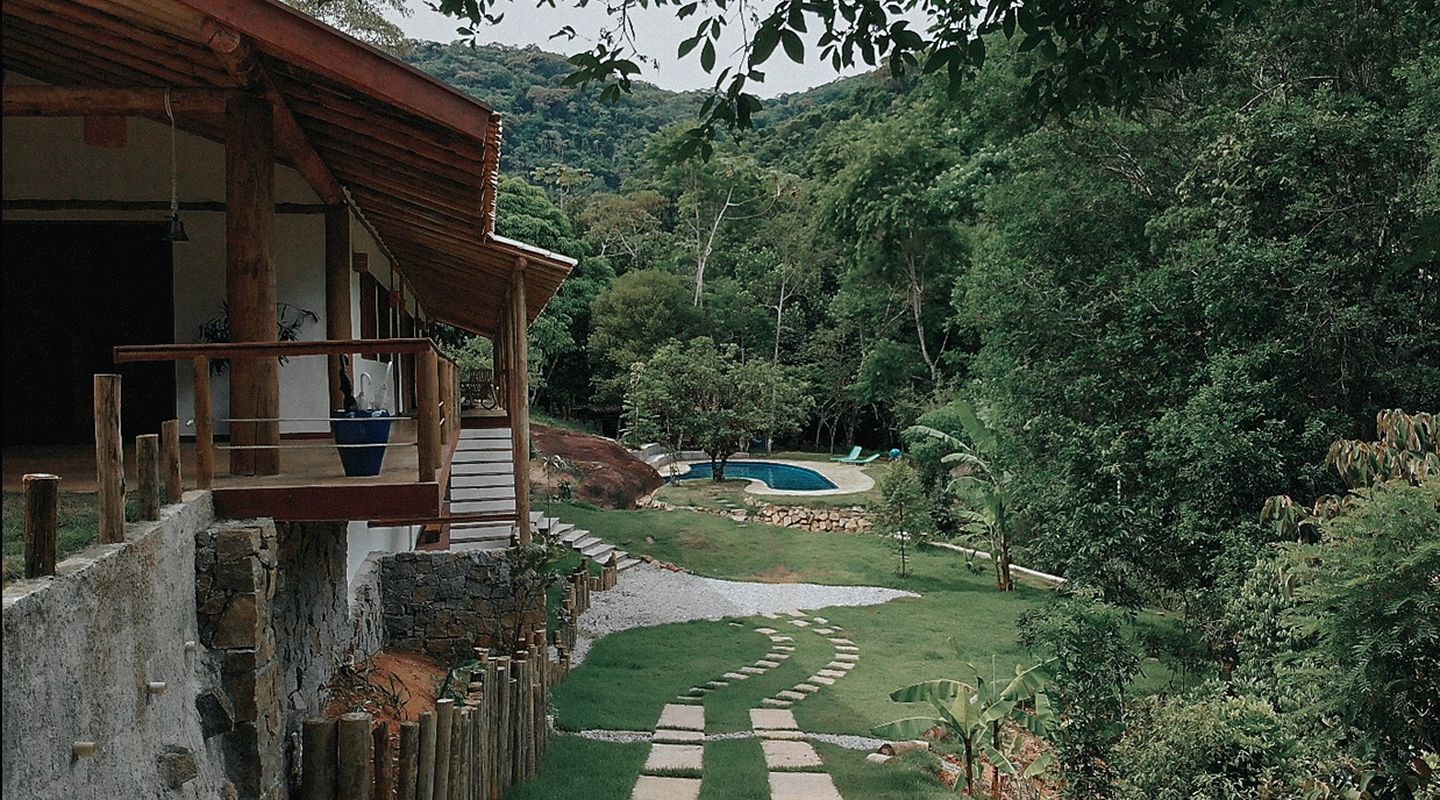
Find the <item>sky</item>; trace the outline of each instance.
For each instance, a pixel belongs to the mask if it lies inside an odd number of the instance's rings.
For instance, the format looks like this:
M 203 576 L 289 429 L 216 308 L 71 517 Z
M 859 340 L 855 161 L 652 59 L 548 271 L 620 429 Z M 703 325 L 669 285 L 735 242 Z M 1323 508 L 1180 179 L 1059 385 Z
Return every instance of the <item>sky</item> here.
M 515 46 L 534 44 L 545 50 L 569 55 L 593 47 L 595 34 L 610 23 L 602 2 L 575 9 L 565 0 L 557 0 L 557 8 L 535 6 L 535 0 L 498 0 L 496 11 L 505 14 L 500 24 L 482 29 L 478 38 L 481 43 L 495 42 Z M 675 17 L 676 6 L 654 7 L 634 10 L 637 43 L 642 53 L 658 60 L 658 66 L 643 65 L 640 79 L 667 89 L 680 91 L 711 88 L 715 79 L 700 67 L 697 50 L 682 60 L 675 55 L 680 41 L 694 34 L 698 16 L 682 21 Z M 763 98 L 799 91 L 830 82 L 843 75 L 858 74 L 867 70 L 858 68 L 837 74 L 829 64 L 814 57 L 817 51 L 813 39 L 807 42 L 807 64 L 794 64 L 778 49 L 764 66 L 765 82 L 747 87 Z M 420 0 L 409 0 L 414 13 L 408 18 L 388 14 L 411 38 L 448 42 L 461 37 L 456 31 L 461 22 L 432 11 Z M 568 24 L 579 34 L 574 40 L 550 37 Z M 739 47 L 739 34 L 728 31 L 721 44 Z M 726 63 L 723 45 L 717 73 Z

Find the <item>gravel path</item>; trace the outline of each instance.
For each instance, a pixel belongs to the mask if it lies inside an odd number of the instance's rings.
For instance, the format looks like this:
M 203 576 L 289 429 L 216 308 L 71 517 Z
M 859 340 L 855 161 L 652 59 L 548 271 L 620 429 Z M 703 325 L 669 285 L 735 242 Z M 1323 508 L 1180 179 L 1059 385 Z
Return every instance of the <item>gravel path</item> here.
M 751 616 L 767 612 L 776 613 L 794 609 L 818 609 L 834 606 L 864 606 L 880 604 L 898 598 L 919 596 L 909 592 L 876 587 L 854 586 L 833 586 L 799 583 L 780 584 L 726 581 L 666 570 L 650 564 L 639 564 L 620 573 L 617 586 L 611 590 L 593 593 L 592 606 L 580 618 L 580 634 L 572 659 L 572 667 L 582 664 L 592 642 L 606 635 L 628 629 L 696 620 L 717 620 L 726 617 Z

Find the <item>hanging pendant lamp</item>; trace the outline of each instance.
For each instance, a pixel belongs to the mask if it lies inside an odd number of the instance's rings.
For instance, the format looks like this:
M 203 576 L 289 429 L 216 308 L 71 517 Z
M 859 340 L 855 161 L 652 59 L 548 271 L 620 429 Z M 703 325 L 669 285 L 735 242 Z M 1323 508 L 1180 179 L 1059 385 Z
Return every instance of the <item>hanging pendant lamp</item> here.
M 188 242 L 189 238 L 178 212 L 178 185 L 176 151 L 176 134 L 175 119 L 171 102 L 171 89 L 167 87 L 164 94 L 165 109 L 170 125 L 170 150 L 171 182 L 170 217 L 164 239 L 170 242 Z

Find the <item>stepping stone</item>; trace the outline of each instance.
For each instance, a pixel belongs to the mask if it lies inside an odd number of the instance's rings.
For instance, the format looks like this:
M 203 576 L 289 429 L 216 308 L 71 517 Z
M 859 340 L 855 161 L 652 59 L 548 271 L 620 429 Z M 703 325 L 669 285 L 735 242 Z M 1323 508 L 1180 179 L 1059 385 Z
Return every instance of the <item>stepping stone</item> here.
M 675 701 L 678 703 L 691 704 L 698 704 L 703 702 L 703 698 L 696 696 L 682 695 L 676 697 Z
M 668 704 L 663 707 L 661 716 L 655 727 L 669 729 L 690 730 L 703 732 L 705 727 L 704 718 L 704 708 L 674 704 Z
M 717 689 L 726 687 L 730 684 L 728 682 L 715 680 L 716 681 L 710 681 L 704 684 L 705 687 L 709 689 Z
M 834 660 L 838 662 L 858 662 L 859 658 L 858 653 L 848 652 L 841 652 L 834 655 Z
M 820 768 L 824 765 L 818 754 L 810 743 L 803 741 L 769 740 L 760 740 L 768 770 Z
M 759 616 L 772 620 L 776 620 L 780 619 L 780 615 L 773 612 L 764 612 Z
M 827 669 L 836 670 L 843 670 L 848 671 L 853 670 L 856 665 L 854 662 L 837 660 L 825 665 Z
M 700 696 L 705 694 L 710 690 L 704 687 L 692 687 L 688 692 L 689 695 L 694 696 Z
M 802 731 L 784 730 L 761 730 L 755 732 L 756 737 L 760 739 L 785 740 L 796 741 L 805 739 L 805 735 Z
M 767 653 L 764 658 L 770 661 L 783 661 L 791 657 L 791 653 L 781 652 L 775 652 L 771 653 Z
M 769 637 L 773 643 L 791 643 L 795 641 L 793 637 L 781 635 L 774 635 Z
M 793 617 L 803 617 L 807 616 L 804 611 L 796 610 L 790 610 L 782 612 L 784 614 Z
M 631 795 L 631 800 L 698 800 L 700 792 L 701 780 L 697 778 L 661 777 L 656 776 L 640 776 Z
M 704 741 L 704 732 L 697 731 L 675 730 L 658 730 L 652 736 L 651 741 L 655 743 L 684 744 L 700 743 Z
M 750 709 L 749 714 L 752 729 L 757 730 L 791 730 L 798 731 L 799 727 L 792 712 L 788 711 L 777 711 L 761 709 Z
M 729 622 L 728 625 L 732 627 L 744 627 L 741 623 L 737 622 Z
M 790 701 L 782 700 L 768 697 L 761 700 L 762 705 L 770 708 L 779 709 L 787 709 L 794 704 Z
M 739 672 L 751 675 L 759 675 L 764 674 L 767 670 L 763 668 L 752 666 L 745 666 L 740 668 L 739 667 Z
M 811 682 L 825 685 L 834 685 L 836 678 L 818 674 L 807 679 Z M 842 676 L 846 673 L 837 673 Z
M 653 744 L 643 769 L 646 773 L 687 770 L 699 771 L 702 767 L 703 745 L 677 744 Z
M 754 629 L 756 633 L 768 636 L 778 633 L 777 629 L 763 627 Z
M 786 700 L 793 702 L 797 702 L 805 699 L 807 695 L 800 692 L 789 690 L 786 690 L 776 693 L 775 697 L 779 699 Z
M 835 645 L 834 647 L 836 651 L 844 653 L 858 653 L 860 649 L 856 646 L 852 645 Z
M 819 687 L 808 683 L 802 683 L 794 686 L 793 689 L 798 692 L 809 694 L 815 693 L 819 691 Z
M 775 651 L 786 652 L 792 652 L 796 649 L 794 645 L 780 644 L 774 644 L 771 649 Z
M 730 681 L 746 680 L 750 677 L 749 675 L 737 672 L 731 672 L 721 676 Z
M 755 666 L 767 669 L 772 669 L 780 667 L 780 663 L 776 661 L 766 660 L 760 660 L 755 662 Z
M 853 641 L 847 638 L 829 638 L 830 643 L 837 645 L 852 645 L 855 643 Z
M 816 616 L 817 617 L 812 617 L 813 621 L 817 624 L 823 625 L 827 625 L 830 621 L 827 619 L 822 617 Z
M 781 772 L 770 772 L 768 776 L 771 800 L 843 800 L 829 773 Z M 681 800 L 678 794 L 674 800 Z
M 805 627 L 809 627 L 810 623 L 808 621 L 801 619 L 793 619 L 789 621 L 792 625 L 803 628 Z
M 833 628 L 817 628 L 814 632 L 821 635 L 826 636 L 830 636 L 836 632 Z

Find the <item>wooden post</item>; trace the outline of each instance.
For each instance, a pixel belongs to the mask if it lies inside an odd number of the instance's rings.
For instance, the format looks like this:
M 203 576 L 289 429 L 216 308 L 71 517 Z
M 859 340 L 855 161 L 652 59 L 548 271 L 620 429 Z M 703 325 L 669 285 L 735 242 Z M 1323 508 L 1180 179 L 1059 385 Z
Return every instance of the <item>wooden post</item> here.
M 510 404 L 508 410 L 511 429 L 514 483 L 519 545 L 525 546 L 531 543 L 529 481 L 529 441 L 527 324 L 528 316 L 525 280 L 525 259 L 517 259 L 511 282 L 509 316 L 511 337 L 509 343 L 510 347 L 511 373 L 508 380 Z
M 452 800 L 470 800 L 471 767 L 472 761 L 471 755 L 472 739 L 470 733 L 473 722 L 473 710 L 467 704 L 459 709 L 457 731 L 457 739 L 459 746 L 457 754 L 459 782 L 452 792 Z
M 94 411 L 97 481 L 97 498 L 99 514 L 99 538 L 101 543 L 116 543 L 125 541 L 125 524 L 124 509 L 125 501 L 124 460 L 121 436 L 121 376 L 112 374 L 96 374 L 94 378 Z
M 301 778 L 301 800 L 333 800 L 336 796 L 337 738 L 337 721 L 333 719 L 314 719 L 303 722 L 302 737 L 303 770 Z
M 396 796 L 397 800 L 416 800 L 420 727 L 415 721 L 401 722 L 400 729 L 398 764 L 398 782 Z
M 492 797 L 503 793 L 510 785 L 509 754 L 511 739 L 510 735 L 511 683 L 511 661 L 509 657 L 502 657 L 498 659 L 496 678 L 497 683 L 494 742 L 496 749 L 496 791 L 492 793 Z
M 178 420 L 166 420 L 161 424 L 161 458 L 166 501 L 173 504 L 181 502 L 183 495 L 181 468 L 180 437 L 180 426 Z
M 433 348 L 428 348 L 419 355 L 417 406 L 417 444 L 419 468 L 419 482 L 435 481 L 440 459 L 440 447 L 438 363 L 438 355 Z
M 162 501 L 161 492 L 159 435 L 154 434 L 136 436 L 135 444 L 138 479 L 137 501 L 139 518 L 143 520 L 158 520 Z
M 326 337 L 333 341 L 353 339 L 351 309 L 351 224 L 349 208 L 344 205 L 326 206 L 324 217 L 325 241 L 324 259 L 325 265 Z M 343 409 L 343 394 L 340 388 L 340 375 L 342 370 L 353 380 L 353 368 L 342 364 L 340 355 L 328 356 L 328 381 L 330 400 L 329 410 Z
M 351 712 L 340 717 L 338 728 L 338 741 L 337 800 L 371 800 L 372 772 L 372 717 L 368 712 Z
M 394 787 L 389 730 L 389 724 L 382 721 L 372 729 L 372 759 L 374 776 L 372 800 L 391 800 Z
M 450 800 L 449 790 L 451 774 L 450 765 L 450 753 L 453 736 L 453 719 L 454 713 L 453 700 L 445 697 L 437 701 L 436 718 L 436 739 L 433 800 Z
M 57 560 L 57 542 L 60 478 L 54 474 L 36 473 L 23 475 L 24 509 L 25 578 L 34 578 L 54 574 Z
M 433 800 L 434 780 L 435 774 L 437 734 L 437 714 L 433 710 L 421 713 L 420 724 L 418 762 L 416 780 L 416 800 Z
M 464 727 L 463 709 L 457 707 L 452 714 L 451 719 L 449 763 L 450 786 L 448 796 L 449 800 L 461 800 L 461 793 L 463 786 L 463 778 L 462 771 L 464 751 L 463 731 Z
M 225 134 L 227 303 L 230 337 L 233 342 L 277 341 L 276 273 L 272 250 L 273 235 L 275 158 L 271 104 L 258 97 L 236 94 L 227 105 Z M 230 359 L 230 418 L 249 421 L 231 422 L 231 444 L 243 447 L 279 444 L 279 409 L 279 363 L 273 358 L 245 359 Z M 269 475 L 279 473 L 279 449 L 231 450 L 231 473 Z
M 213 486 L 214 466 L 214 456 L 213 437 L 214 427 L 209 357 L 198 356 L 193 361 L 196 439 L 196 484 L 199 489 L 209 489 Z

